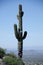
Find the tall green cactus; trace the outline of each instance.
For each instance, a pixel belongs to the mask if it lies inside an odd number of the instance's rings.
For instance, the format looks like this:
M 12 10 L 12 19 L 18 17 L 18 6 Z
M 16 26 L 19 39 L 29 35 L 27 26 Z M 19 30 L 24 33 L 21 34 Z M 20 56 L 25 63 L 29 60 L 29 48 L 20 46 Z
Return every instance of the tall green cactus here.
M 25 30 L 24 35 L 23 34 L 22 21 L 22 17 L 24 12 L 22 10 L 22 5 L 20 3 L 19 8 L 19 15 L 18 13 L 17 17 L 19 21 L 19 25 L 17 29 L 17 25 L 15 23 L 14 25 L 15 37 L 17 38 L 18 42 L 18 55 L 21 59 L 22 58 L 23 50 L 23 41 L 26 37 L 27 33 Z

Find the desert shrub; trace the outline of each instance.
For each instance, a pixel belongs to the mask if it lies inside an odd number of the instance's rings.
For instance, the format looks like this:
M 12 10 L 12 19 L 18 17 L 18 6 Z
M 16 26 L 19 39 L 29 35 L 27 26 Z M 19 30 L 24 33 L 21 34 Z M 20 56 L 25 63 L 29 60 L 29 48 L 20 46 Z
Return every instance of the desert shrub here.
M 23 65 L 21 60 L 19 59 L 14 55 L 9 54 L 7 55 L 3 58 L 3 62 L 4 61 L 6 65 Z
M 3 57 L 5 54 L 5 49 L 1 48 L 0 49 L 0 58 L 4 58 Z
M 9 57 L 17 58 L 15 54 L 13 53 L 7 53 L 6 56 L 11 56 Z
M 17 59 L 17 65 L 24 65 L 23 61 L 21 59 Z
M 4 56 L 6 57 L 2 60 L 4 61 L 6 65 L 17 65 L 16 62 L 17 64 L 16 60 L 18 59 L 8 56 Z

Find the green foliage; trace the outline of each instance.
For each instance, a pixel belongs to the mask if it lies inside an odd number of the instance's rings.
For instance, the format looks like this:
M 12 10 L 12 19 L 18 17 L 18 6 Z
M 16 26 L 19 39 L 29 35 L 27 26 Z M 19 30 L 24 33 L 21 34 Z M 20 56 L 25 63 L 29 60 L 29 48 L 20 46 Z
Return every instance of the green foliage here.
M 17 58 L 15 54 L 13 53 L 7 53 L 6 56 L 11 56 L 9 57 Z
M 17 60 L 17 65 L 24 65 L 23 61 L 20 59 Z
M 3 57 L 5 54 L 5 49 L 1 48 L 0 49 L 0 58 L 4 58 Z
M 16 59 L 18 58 L 13 54 L 10 54 L 10 53 L 6 55 L 3 59 L 3 60 L 6 64 L 7 65 L 24 65 L 21 63 L 23 63 L 20 59 Z
M 8 56 L 4 56 L 6 57 L 2 60 L 7 64 L 5 65 L 17 65 L 16 62 L 17 64 L 16 60 L 18 59 Z

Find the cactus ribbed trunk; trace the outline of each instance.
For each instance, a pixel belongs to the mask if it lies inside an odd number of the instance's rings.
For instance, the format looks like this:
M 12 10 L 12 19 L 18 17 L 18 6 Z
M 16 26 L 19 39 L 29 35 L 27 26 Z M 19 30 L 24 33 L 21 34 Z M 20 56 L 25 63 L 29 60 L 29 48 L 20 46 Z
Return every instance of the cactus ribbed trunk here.
M 23 52 L 22 53 L 23 49 L 23 41 L 19 42 L 18 43 L 18 57 L 21 58 L 22 58 Z
M 17 17 L 19 21 L 19 28 L 20 32 L 22 32 L 24 32 L 23 31 L 22 26 L 22 13 L 23 15 L 22 10 L 22 5 L 19 5 L 19 15 L 17 15 Z M 21 59 L 22 58 L 22 54 L 23 48 L 23 41 L 24 40 L 20 39 L 22 40 L 18 42 L 18 55 Z M 21 34 L 21 36 L 22 39 L 22 33 Z
M 18 29 L 16 24 L 14 24 L 15 36 L 17 38 L 18 42 L 18 57 L 21 58 L 22 58 L 23 52 L 23 40 L 26 38 L 27 32 L 25 31 L 23 36 L 23 32 L 22 21 L 23 13 L 22 9 L 22 5 L 20 3 L 19 8 L 19 14 L 17 15 L 18 21 L 19 19 L 18 27 Z

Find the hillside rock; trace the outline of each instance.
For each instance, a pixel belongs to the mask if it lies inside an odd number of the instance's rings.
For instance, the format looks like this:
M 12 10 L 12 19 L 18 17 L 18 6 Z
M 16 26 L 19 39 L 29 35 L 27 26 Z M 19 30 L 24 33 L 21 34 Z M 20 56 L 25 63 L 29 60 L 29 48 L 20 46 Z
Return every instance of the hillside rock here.
M 0 65 L 5 65 L 2 59 L 0 57 Z

